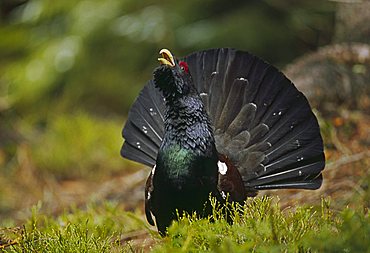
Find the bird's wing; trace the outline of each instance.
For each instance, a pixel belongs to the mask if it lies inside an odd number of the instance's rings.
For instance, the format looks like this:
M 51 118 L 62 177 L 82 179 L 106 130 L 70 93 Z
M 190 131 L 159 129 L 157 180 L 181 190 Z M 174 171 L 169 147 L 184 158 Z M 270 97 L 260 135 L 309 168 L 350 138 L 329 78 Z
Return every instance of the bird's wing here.
M 223 48 L 198 52 L 183 58 L 187 63 L 197 89 L 203 100 L 214 126 L 216 145 L 218 151 L 228 157 L 237 168 L 247 189 L 299 188 L 310 189 L 316 189 L 320 187 L 322 180 L 321 172 L 325 165 L 322 140 L 318 123 L 307 100 L 284 75 L 275 68 L 257 57 L 245 52 Z

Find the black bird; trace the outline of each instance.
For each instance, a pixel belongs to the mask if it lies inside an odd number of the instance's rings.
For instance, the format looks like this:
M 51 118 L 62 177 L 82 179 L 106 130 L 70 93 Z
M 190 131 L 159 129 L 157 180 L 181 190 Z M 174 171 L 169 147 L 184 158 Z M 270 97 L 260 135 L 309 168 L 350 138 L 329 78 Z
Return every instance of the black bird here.
M 123 132 L 125 141 L 121 151 L 122 156 L 153 168 L 146 183 L 145 194 L 145 211 L 148 222 L 154 226 L 153 214 L 159 231 L 163 235 L 171 222 L 184 212 L 196 212 L 201 216 L 209 215 L 210 209 L 208 201 L 210 194 L 224 203 L 227 194 L 230 201 L 242 202 L 249 196 L 255 196 L 258 190 L 286 188 L 316 189 L 321 186 L 325 160 L 319 126 L 307 100 L 284 75 L 275 68 L 257 57 L 246 52 L 225 48 L 197 52 L 178 60 L 166 49 L 161 50 L 159 60 L 161 65 L 154 70 L 153 79 L 146 84 L 131 108 Z

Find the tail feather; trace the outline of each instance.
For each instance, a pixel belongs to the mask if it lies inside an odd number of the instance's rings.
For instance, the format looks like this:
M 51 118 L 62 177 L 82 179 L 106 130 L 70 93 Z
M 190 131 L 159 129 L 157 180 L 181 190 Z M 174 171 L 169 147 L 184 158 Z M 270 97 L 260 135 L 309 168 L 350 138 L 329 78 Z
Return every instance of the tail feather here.
M 253 188 L 257 190 L 278 189 L 304 189 L 313 190 L 317 189 L 321 186 L 323 178 L 322 179 L 322 174 L 319 174 L 319 175 L 313 178 L 299 178 L 291 179 L 288 181 L 281 181 L 283 182 L 277 181 L 273 182 L 273 183 L 261 185 L 255 185 Z M 246 187 L 248 187 L 247 184 Z
M 285 154 L 280 156 L 275 160 L 269 160 L 267 155 L 266 157 L 268 161 L 264 167 L 266 172 L 261 175 L 272 173 L 276 173 L 274 172 L 279 171 L 286 169 L 289 165 L 295 164 L 298 161 L 303 161 L 305 160 L 304 155 L 311 150 L 310 149 L 315 149 L 315 142 L 313 142 L 304 147 L 305 148 L 299 149 L 293 148 L 292 150 Z M 318 159 L 322 158 L 319 155 Z
M 317 121 L 306 99 L 282 73 L 272 66 L 256 57 L 249 54 L 231 49 L 216 49 L 193 54 L 185 58 L 191 71 L 201 64 L 202 68 L 201 76 L 198 76 L 199 72 L 191 72 L 198 90 L 203 96 L 206 107 L 215 127 L 216 150 L 230 158 L 239 169 L 248 189 L 253 185 L 254 189 L 292 187 L 309 189 L 318 188 L 321 183 L 321 172 L 324 168 L 325 164 L 322 141 Z M 235 138 L 240 135 L 244 137 Z
M 303 163 L 298 162 L 291 165 L 291 169 L 286 169 L 280 172 L 275 173 L 264 176 L 260 176 L 253 180 L 244 180 L 250 188 L 252 185 L 255 189 L 257 185 L 258 186 L 265 186 L 279 182 L 280 185 L 288 184 L 301 181 L 305 181 L 305 179 L 319 176 L 321 172 L 321 166 L 324 166 L 324 161 L 321 160 L 313 162 L 308 163 L 302 162 Z
M 281 73 L 271 68 L 264 80 L 259 90 L 259 94 L 254 100 L 254 104 L 260 105 L 254 124 L 256 124 L 259 122 L 264 122 L 268 123 L 267 120 L 269 120 L 274 112 L 278 112 L 280 108 L 281 104 L 278 100 L 281 99 L 284 101 L 287 99 L 292 99 L 285 95 L 290 88 L 291 84 L 289 80 L 285 79 Z
M 212 76 L 210 85 L 209 89 L 210 90 L 203 93 L 208 94 L 209 100 L 209 105 L 205 107 L 209 108 L 209 115 L 213 115 L 213 117 L 211 116 L 214 125 L 215 127 L 218 123 L 216 120 L 221 113 L 224 102 L 224 94 L 222 86 L 221 87 L 222 81 L 222 76 L 219 72 L 215 71 L 209 74 Z
M 125 138 L 125 142 L 122 148 L 121 153 L 122 156 L 127 158 L 149 166 L 154 166 L 156 159 L 157 153 L 162 141 L 162 137 L 164 133 L 164 114 L 163 116 L 164 108 L 163 95 L 155 88 L 154 84 L 151 80 L 143 89 L 137 99 L 132 106 L 129 113 L 127 121 L 123 130 L 123 137 Z
M 147 154 L 145 153 L 141 150 L 132 145 L 127 142 L 126 141 L 121 150 L 121 155 L 126 158 L 151 167 L 154 166 L 153 163 L 155 164 L 155 160 Z
M 232 136 L 234 136 L 238 134 L 244 130 L 250 130 L 249 128 L 254 120 L 257 109 L 256 105 L 253 103 L 247 103 L 249 104 L 245 104 L 237 115 L 227 128 L 227 132 Z
M 142 125 L 147 126 L 148 126 L 147 121 L 141 120 L 142 119 L 138 117 L 137 122 L 130 122 L 127 126 L 125 130 L 125 133 L 129 132 L 130 133 L 135 133 L 135 137 L 134 140 L 130 134 L 126 135 L 126 141 L 136 148 L 155 160 L 156 158 L 157 151 L 159 147 L 157 145 L 149 136 L 145 135 L 142 131 L 149 133 L 150 129 L 149 127 L 145 127 L 144 130 L 139 128 L 135 123 L 142 123 Z
M 219 123 L 216 127 L 222 129 L 226 129 L 230 124 L 236 117 L 241 109 L 242 103 L 242 98 L 238 95 L 241 94 L 244 90 L 245 86 L 244 82 L 239 80 L 235 80 L 233 83 L 228 95 L 220 116 Z M 239 122 L 243 119 L 238 119 Z
M 251 138 L 250 145 L 252 145 L 258 142 L 268 133 L 270 129 L 268 125 L 264 123 L 261 123 L 255 127 L 250 131 L 251 133 Z
M 269 163 L 275 160 L 279 157 L 289 152 L 297 150 L 304 150 L 309 147 L 310 148 L 305 151 L 313 154 L 317 154 L 322 153 L 322 149 L 321 149 L 319 144 L 321 140 L 319 136 L 315 136 L 316 129 L 312 126 L 311 122 L 304 122 L 301 124 L 296 126 L 295 131 L 287 132 L 286 134 L 276 141 L 271 139 L 272 146 L 266 153 L 266 155 L 269 159 Z

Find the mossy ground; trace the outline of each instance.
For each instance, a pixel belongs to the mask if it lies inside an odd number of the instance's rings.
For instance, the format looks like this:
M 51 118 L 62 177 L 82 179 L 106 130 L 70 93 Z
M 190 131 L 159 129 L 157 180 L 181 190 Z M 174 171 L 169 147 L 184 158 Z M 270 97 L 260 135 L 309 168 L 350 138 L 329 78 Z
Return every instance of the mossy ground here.
M 186 215 L 168 229 L 168 235 L 162 238 L 154 231 L 149 228 L 139 215 L 131 212 L 125 212 L 116 204 L 108 202 L 100 205 L 89 205 L 84 210 L 73 208 L 70 211 L 56 217 L 44 215 L 38 211 L 39 207 L 35 206 L 32 211 L 32 217 L 27 220 L 26 224 L 18 229 L 1 230 L 0 234 L 4 252 L 144 252 L 148 251 L 157 252 L 370 252 L 368 242 L 370 234 L 370 216 L 367 210 L 356 210 L 348 208 L 341 210 L 333 210 L 330 206 L 330 200 L 323 199 L 320 206 L 301 206 L 282 210 L 277 198 L 263 197 L 247 200 L 244 206 L 232 204 L 221 207 L 213 200 L 214 212 L 208 219 L 199 219 L 194 215 Z M 230 214 L 233 224 L 228 223 L 224 217 L 225 212 Z

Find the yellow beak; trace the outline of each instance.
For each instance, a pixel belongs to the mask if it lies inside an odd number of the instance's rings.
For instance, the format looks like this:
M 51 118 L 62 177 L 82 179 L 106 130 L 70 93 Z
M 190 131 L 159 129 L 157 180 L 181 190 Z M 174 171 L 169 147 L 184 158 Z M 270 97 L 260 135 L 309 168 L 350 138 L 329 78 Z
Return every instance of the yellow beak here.
M 175 65 L 174 57 L 172 56 L 171 52 L 167 49 L 163 49 L 158 53 L 163 57 L 158 58 L 158 60 L 160 63 L 161 64 L 168 65 L 172 67 L 176 66 Z

